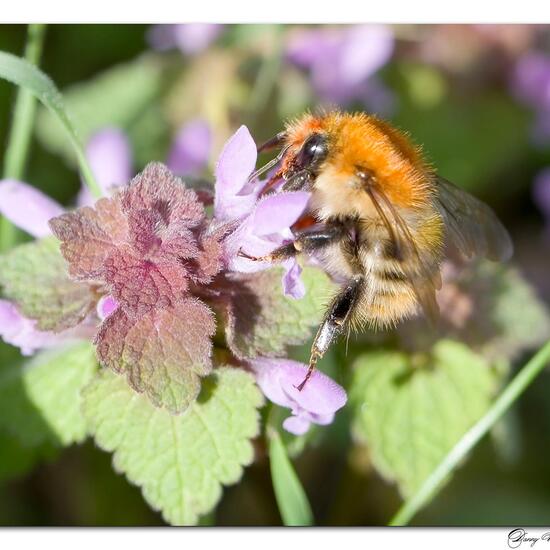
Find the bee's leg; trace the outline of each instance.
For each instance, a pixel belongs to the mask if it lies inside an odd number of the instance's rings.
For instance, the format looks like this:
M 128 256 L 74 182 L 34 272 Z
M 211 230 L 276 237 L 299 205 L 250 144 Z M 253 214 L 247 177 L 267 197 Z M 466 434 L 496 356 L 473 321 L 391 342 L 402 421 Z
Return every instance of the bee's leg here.
M 293 257 L 302 252 L 314 252 L 340 240 L 345 237 L 347 230 L 346 225 L 336 222 L 324 225 L 321 229 L 310 231 L 305 231 L 297 235 L 294 241 L 281 246 L 277 248 L 272 252 L 265 256 L 255 258 L 248 255 L 241 251 L 240 254 L 246 258 L 258 261 L 264 261 L 272 263 L 281 261 Z
M 360 274 L 350 280 L 335 297 L 332 302 L 317 333 L 312 346 L 308 370 L 304 379 L 296 388 L 301 391 L 314 372 L 318 360 L 322 358 L 332 343 L 344 330 L 351 317 L 352 312 L 358 301 L 364 279 Z

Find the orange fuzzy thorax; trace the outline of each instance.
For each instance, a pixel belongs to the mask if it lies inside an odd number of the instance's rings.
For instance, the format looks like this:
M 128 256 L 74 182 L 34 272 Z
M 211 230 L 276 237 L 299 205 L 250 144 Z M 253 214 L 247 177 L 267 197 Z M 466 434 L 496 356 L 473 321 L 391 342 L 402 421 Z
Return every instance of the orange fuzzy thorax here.
M 333 112 L 320 117 L 307 115 L 287 126 L 287 142 L 290 146 L 289 153 L 286 162 L 291 166 L 293 154 L 297 152 L 307 137 L 315 132 L 326 134 L 329 139 L 329 155 L 320 173 L 325 176 L 318 181 L 323 186 L 323 180 L 330 181 L 334 189 L 348 194 L 347 200 L 354 201 L 356 197 L 349 184 L 354 180 L 357 168 L 368 169 L 373 173 L 382 190 L 394 205 L 409 208 L 422 208 L 429 201 L 433 188 L 433 178 L 431 169 L 423 158 L 420 149 L 412 144 L 405 134 L 373 116 L 362 114 L 347 114 Z

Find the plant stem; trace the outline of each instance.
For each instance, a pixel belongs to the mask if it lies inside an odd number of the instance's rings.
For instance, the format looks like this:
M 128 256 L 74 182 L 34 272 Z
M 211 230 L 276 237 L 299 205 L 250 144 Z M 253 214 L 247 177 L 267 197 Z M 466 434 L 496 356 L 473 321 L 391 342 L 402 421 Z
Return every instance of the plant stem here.
M 420 509 L 426 505 L 436 494 L 445 480 L 462 460 L 487 433 L 513 404 L 550 361 L 550 340 L 532 358 L 518 373 L 507 386 L 485 415 L 464 435 L 427 479 L 416 493 L 410 499 L 406 501 L 388 524 L 394 526 L 400 526 L 407 525 Z
M 28 154 L 36 109 L 36 99 L 30 91 L 20 86 L 17 93 L 13 117 L 6 150 L 3 178 L 8 179 L 22 179 Z M 44 24 L 29 24 L 25 52 L 25 59 L 34 65 L 38 65 L 42 52 L 46 27 Z M 15 238 L 15 226 L 8 220 L 3 217 L 0 221 L 0 251 L 5 251 L 13 245 Z

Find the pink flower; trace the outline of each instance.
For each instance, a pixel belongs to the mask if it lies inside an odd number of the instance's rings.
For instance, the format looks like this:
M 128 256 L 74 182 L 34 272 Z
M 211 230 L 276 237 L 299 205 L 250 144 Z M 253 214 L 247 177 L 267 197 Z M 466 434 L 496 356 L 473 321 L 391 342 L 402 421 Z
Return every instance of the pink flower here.
M 296 387 L 304 379 L 308 366 L 292 360 L 259 358 L 251 362 L 252 368 L 256 375 L 257 382 L 265 395 L 273 402 L 281 406 L 291 409 L 291 416 L 284 421 L 283 426 L 286 430 L 296 435 L 301 435 L 308 431 L 311 424 L 326 425 L 332 423 L 336 411 L 346 405 L 347 397 L 345 390 L 328 376 L 316 370 L 302 391 L 298 391 Z
M 220 156 L 216 169 L 214 216 L 217 221 L 234 225 L 235 229 L 224 241 L 224 259 L 229 270 L 244 273 L 257 272 L 271 267 L 271 263 L 255 261 L 245 257 L 241 253 L 254 257 L 266 255 L 285 242 L 292 239 L 291 227 L 305 210 L 309 199 L 309 193 L 301 192 L 277 193 L 258 199 L 263 186 L 262 182 L 249 180 L 255 166 L 257 157 L 256 146 L 246 126 L 242 126 L 228 141 Z M 284 262 L 283 290 L 285 294 L 297 298 L 303 297 L 305 289 L 300 279 L 301 269 L 294 258 Z
M 33 355 L 37 350 L 56 347 L 68 342 L 84 339 L 89 339 L 93 337 L 94 329 L 88 325 L 82 325 L 75 329 L 69 329 L 56 333 L 48 331 L 43 331 L 36 329 L 36 321 L 27 318 L 21 315 L 14 304 L 6 300 L 0 300 L 0 336 L 4 342 L 20 348 L 22 355 Z
M 86 146 L 86 154 L 93 172 L 105 196 L 109 196 L 116 187 L 127 184 L 134 174 L 132 147 L 127 136 L 119 128 L 105 128 L 95 133 L 89 140 Z M 183 124 L 176 135 L 168 156 L 167 165 L 173 173 L 179 176 L 195 175 L 206 167 L 211 149 L 211 129 L 205 120 L 197 118 Z M 77 205 L 92 205 L 94 201 L 87 188 L 82 187 L 77 201 Z
M 206 49 L 219 35 L 223 29 L 223 25 L 202 23 L 186 23 L 188 24 L 164 25 L 156 25 L 151 28 L 148 33 L 148 40 L 153 48 L 162 51 L 171 49 L 177 47 L 184 55 L 194 55 Z
M 550 57 L 540 52 L 529 52 L 518 60 L 512 75 L 511 88 L 516 98 L 534 110 L 536 116 L 534 126 L 532 130 L 532 139 L 536 145 L 545 145 L 550 137 Z
M 14 180 L 0 180 L 0 214 L 5 217 L 22 230 L 35 237 L 40 238 L 51 234 L 48 224 L 48 220 L 62 213 L 65 209 L 51 198 L 26 183 Z
M 343 28 L 317 28 L 297 33 L 288 46 L 287 53 L 288 59 L 297 65 L 310 71 L 313 86 L 323 100 L 340 104 L 347 104 L 355 100 L 364 101 L 373 111 L 384 112 L 390 110 L 393 99 L 390 92 L 375 78 L 375 73 L 388 62 L 393 52 L 394 44 L 393 34 L 390 28 L 382 25 L 350 25 Z
M 189 175 L 195 175 L 204 169 L 208 162 L 211 149 L 212 139 L 211 131 L 210 127 L 206 121 L 202 119 L 194 119 L 183 125 L 177 134 L 168 156 L 167 165 L 173 173 L 180 176 Z
M 49 197 L 26 183 L 13 180 L 1 180 L 0 185 L 0 213 L 18 227 L 36 238 L 41 238 L 51 234 L 48 224 L 49 219 L 64 213 L 63 207 Z M 73 341 L 77 339 L 90 339 L 93 335 L 93 329 L 86 323 L 74 329 L 65 330 L 57 333 L 37 329 L 35 320 L 28 319 L 19 312 L 15 305 L 6 300 L 0 300 L 0 337 L 7 343 L 20 348 L 22 355 L 31 355 L 38 350 L 57 346 L 69 341 Z

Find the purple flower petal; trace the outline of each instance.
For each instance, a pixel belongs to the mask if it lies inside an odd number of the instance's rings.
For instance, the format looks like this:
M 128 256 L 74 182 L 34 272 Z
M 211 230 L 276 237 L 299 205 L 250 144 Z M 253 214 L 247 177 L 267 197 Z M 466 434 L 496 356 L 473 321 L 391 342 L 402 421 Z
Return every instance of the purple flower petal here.
M 40 238 L 52 234 L 47 223 L 52 218 L 61 215 L 64 211 L 63 207 L 39 190 L 23 182 L 12 180 L 1 180 L 0 185 L 0 213 L 14 224 L 34 237 Z
M 350 28 L 345 35 L 345 39 L 342 45 L 339 72 L 345 85 L 354 86 L 366 80 L 388 62 L 393 52 L 394 44 L 394 37 L 390 28 L 382 25 L 358 25 Z
M 304 68 L 311 68 L 313 64 L 331 54 L 338 47 L 341 42 L 341 36 L 337 29 L 314 29 L 309 31 L 296 33 L 289 42 L 286 54 L 288 58 L 294 63 Z
M 132 165 L 133 163 L 131 146 L 127 137 L 120 129 L 114 128 L 106 128 L 94 134 L 88 142 L 86 148 L 86 154 L 93 172 L 105 195 L 109 195 L 109 190 L 114 186 L 125 184 L 129 182 L 132 176 Z
M 285 430 L 297 436 L 305 434 L 309 429 L 312 422 L 304 417 L 290 416 L 284 420 L 282 425 Z
M 55 347 L 69 341 L 77 339 L 75 331 L 71 330 L 58 333 L 40 331 L 35 328 L 36 321 L 25 318 L 18 311 L 14 304 L 5 300 L 0 300 L 0 337 L 7 343 L 20 348 L 22 355 L 31 355 L 40 349 Z
M 119 304 L 111 295 L 107 295 L 102 297 L 99 301 L 97 305 L 97 313 L 100 320 L 102 321 L 117 309 Z
M 305 209 L 310 197 L 310 193 L 297 191 L 297 192 L 280 193 L 269 195 L 259 201 L 256 205 L 252 214 L 251 230 L 254 235 L 263 236 L 279 232 L 289 227 L 296 222 Z
M 253 171 L 256 163 L 257 152 L 255 143 L 246 126 L 241 126 L 233 136 L 226 143 L 219 158 L 216 168 L 216 193 L 214 205 L 215 216 L 220 222 L 239 218 L 248 213 L 256 200 L 256 194 L 243 195 L 239 194 L 247 183 L 249 177 Z
M 182 53 L 190 55 L 196 54 L 205 49 L 214 41 L 223 29 L 223 25 L 215 24 L 189 23 L 188 24 L 166 25 L 156 25 L 151 28 L 148 33 L 148 40 L 152 47 L 158 50 L 167 50 L 176 47 L 178 47 Z
M 256 375 L 257 382 L 264 394 L 274 403 L 291 409 L 293 417 L 299 419 L 286 422 L 285 428 L 294 433 L 303 433 L 310 422 L 324 425 L 331 422 L 335 412 L 344 406 L 347 400 L 346 391 L 329 377 L 316 370 L 301 392 L 296 388 L 303 380 L 307 371 L 307 366 L 295 361 L 284 359 L 276 359 L 258 358 L 252 361 L 251 365 Z
M 382 25 L 356 25 L 338 29 L 331 28 L 320 30 L 307 31 L 293 40 L 287 52 L 288 58 L 298 65 L 310 69 L 312 83 L 318 94 L 327 101 L 339 103 L 346 103 L 354 99 L 366 100 L 369 90 L 365 83 L 391 58 L 394 46 L 394 37 L 390 28 Z
M 519 59 L 513 72 L 511 85 L 514 92 L 519 99 L 535 108 L 546 108 L 550 107 L 550 57 L 538 52 L 530 52 Z
M 290 259 L 284 262 L 285 272 L 282 279 L 283 287 L 283 292 L 285 296 L 289 296 L 295 299 L 300 299 L 304 297 L 306 292 L 305 286 L 300 276 L 302 272 L 302 269 L 295 259 Z
M 194 174 L 198 173 L 204 169 L 208 161 L 210 153 L 212 141 L 212 137 L 210 128 L 207 122 L 201 119 L 196 119 L 185 124 L 178 133 L 174 141 L 168 156 L 167 164 L 171 171 L 180 176 Z

